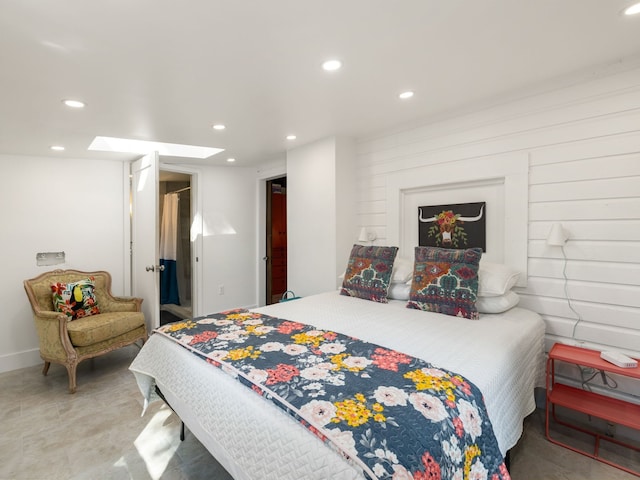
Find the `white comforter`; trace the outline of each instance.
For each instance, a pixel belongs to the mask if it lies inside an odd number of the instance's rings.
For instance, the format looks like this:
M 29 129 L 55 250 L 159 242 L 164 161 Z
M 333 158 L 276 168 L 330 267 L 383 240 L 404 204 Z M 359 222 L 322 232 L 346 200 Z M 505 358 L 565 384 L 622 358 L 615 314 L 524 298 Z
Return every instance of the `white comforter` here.
M 404 308 L 406 302 L 392 301 L 388 304 L 381 304 L 329 292 L 254 310 L 269 315 L 311 324 L 319 328 L 333 330 L 400 351 L 461 374 L 478 386 L 483 394 L 502 454 L 515 445 L 522 432 L 522 419 L 535 409 L 533 390 L 542 381 L 544 360 L 544 323 L 537 313 L 518 308 L 496 315 L 482 315 L 479 321 L 470 320 Z M 144 396 L 148 398 L 155 380 L 170 403 L 190 429 L 236 479 L 343 479 L 362 478 L 362 473 L 275 406 L 254 394 L 231 377 L 160 335 L 153 335 L 131 365 Z

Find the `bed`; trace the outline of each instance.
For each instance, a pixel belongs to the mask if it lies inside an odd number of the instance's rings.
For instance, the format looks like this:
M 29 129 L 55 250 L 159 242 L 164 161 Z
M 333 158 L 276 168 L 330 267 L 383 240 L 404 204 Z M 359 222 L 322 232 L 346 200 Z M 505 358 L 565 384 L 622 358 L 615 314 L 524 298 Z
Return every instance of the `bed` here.
M 535 409 L 534 387 L 542 384 L 544 359 L 544 324 L 539 314 L 517 307 L 500 314 L 482 314 L 478 321 L 406 308 L 407 302 L 397 300 L 381 303 L 340 295 L 338 290 L 250 310 L 282 319 L 309 324 L 319 329 L 334 331 L 398 351 L 460 374 L 477 386 L 482 393 L 500 452 L 504 456 L 517 442 L 522 432 L 524 418 Z M 213 366 L 163 335 L 153 334 L 130 367 L 146 400 L 150 401 L 156 386 L 189 429 L 235 479 L 366 479 L 362 469 L 302 427 L 284 411 L 252 392 L 222 369 Z

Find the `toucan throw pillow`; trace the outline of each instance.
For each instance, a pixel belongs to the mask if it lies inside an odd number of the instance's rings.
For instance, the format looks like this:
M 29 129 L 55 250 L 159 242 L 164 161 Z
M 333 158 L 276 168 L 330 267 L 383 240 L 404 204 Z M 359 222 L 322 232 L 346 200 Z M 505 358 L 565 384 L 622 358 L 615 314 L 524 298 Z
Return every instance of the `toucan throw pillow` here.
M 51 285 L 53 296 L 53 303 L 55 310 L 64 313 L 72 320 L 100 313 L 94 292 L 95 287 L 94 280 L 94 276 L 89 278 L 72 283 L 62 283 L 58 282 Z

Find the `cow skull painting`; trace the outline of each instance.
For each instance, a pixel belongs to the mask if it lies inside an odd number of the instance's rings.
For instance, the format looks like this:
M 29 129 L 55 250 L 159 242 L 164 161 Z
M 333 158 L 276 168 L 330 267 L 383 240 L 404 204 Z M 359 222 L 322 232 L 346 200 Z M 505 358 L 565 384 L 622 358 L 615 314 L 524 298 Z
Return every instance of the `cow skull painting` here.
M 486 216 L 486 205 L 484 201 L 479 203 L 456 204 L 422 207 L 418 207 L 419 227 L 419 245 L 426 245 L 447 248 L 464 248 L 479 247 L 486 251 L 486 230 L 485 226 Z

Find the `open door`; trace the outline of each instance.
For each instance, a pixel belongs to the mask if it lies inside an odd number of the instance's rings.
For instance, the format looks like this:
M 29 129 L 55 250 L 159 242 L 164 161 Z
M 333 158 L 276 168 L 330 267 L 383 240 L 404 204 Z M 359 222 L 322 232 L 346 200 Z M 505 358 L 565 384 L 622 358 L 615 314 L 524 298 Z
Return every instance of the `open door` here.
M 132 205 L 132 234 L 131 238 L 132 266 L 132 295 L 144 299 L 142 306 L 147 325 L 149 331 L 159 326 L 159 276 L 161 267 L 159 263 L 158 194 L 158 155 L 155 151 L 132 163 L 131 201 Z
M 267 192 L 266 205 L 266 291 L 266 304 L 278 303 L 287 289 L 287 243 L 286 200 L 286 177 L 283 177 L 267 181 L 266 188 Z
M 158 201 L 160 224 L 160 263 L 171 266 L 166 255 L 172 239 L 175 240 L 175 268 L 172 276 L 171 268 L 166 268 L 160 275 L 160 325 L 181 319 L 193 317 L 193 289 L 196 267 L 197 256 L 192 251 L 196 243 L 193 237 L 194 220 L 192 186 L 194 174 L 185 172 L 178 169 L 168 170 L 161 163 L 159 174 L 159 197 Z M 171 210 L 171 216 L 166 207 L 172 207 L 177 201 L 177 206 Z M 165 242 L 163 246 L 163 230 Z

